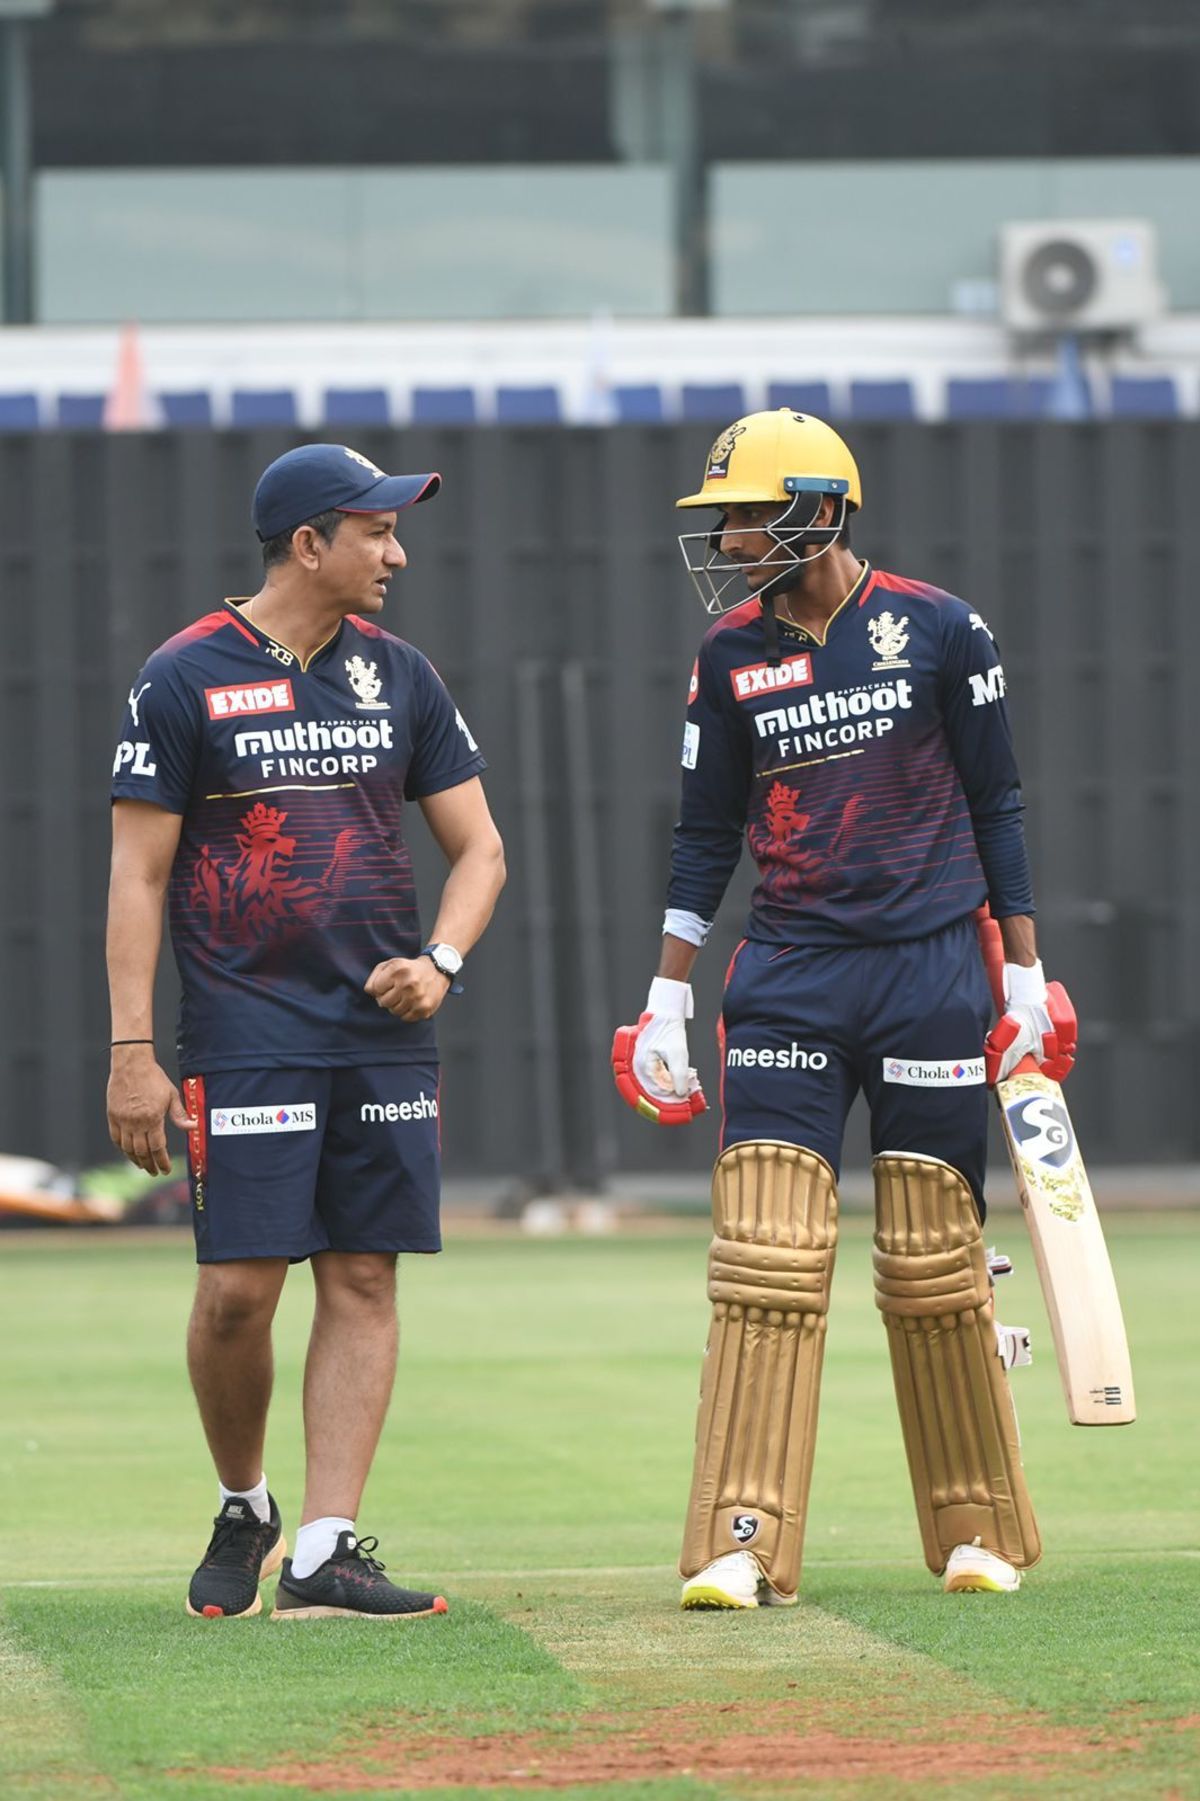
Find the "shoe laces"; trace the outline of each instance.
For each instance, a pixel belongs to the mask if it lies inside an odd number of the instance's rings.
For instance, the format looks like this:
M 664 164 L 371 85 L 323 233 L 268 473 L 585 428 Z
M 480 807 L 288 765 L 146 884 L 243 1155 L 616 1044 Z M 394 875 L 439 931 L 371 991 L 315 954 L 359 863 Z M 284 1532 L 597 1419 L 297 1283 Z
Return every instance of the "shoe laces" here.
M 373 1556 L 379 1542 L 377 1536 L 356 1539 L 354 1546 L 339 1556 L 337 1561 L 352 1561 L 360 1564 L 373 1573 L 382 1574 L 386 1567 L 384 1563 Z
M 226 1516 L 217 1516 L 214 1522 L 215 1528 L 204 1559 L 205 1564 L 216 1563 L 223 1553 L 235 1553 L 243 1560 L 248 1560 L 255 1547 L 254 1538 L 255 1531 L 261 1531 L 264 1523 L 253 1515 L 247 1520 L 230 1519 Z

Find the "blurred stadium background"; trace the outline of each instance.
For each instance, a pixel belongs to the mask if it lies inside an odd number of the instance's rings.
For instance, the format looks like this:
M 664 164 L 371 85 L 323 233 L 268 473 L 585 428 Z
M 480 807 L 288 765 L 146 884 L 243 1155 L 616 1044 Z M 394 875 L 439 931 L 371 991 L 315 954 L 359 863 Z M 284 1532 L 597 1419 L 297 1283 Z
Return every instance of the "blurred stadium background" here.
M 491 760 L 490 793 L 510 850 L 511 884 L 460 1007 L 444 1013 L 448 1176 L 462 1194 L 702 1192 L 713 1132 L 657 1135 L 618 1106 L 606 1072 L 612 1026 L 636 1014 L 656 955 L 687 673 L 704 624 L 676 555 L 672 501 L 693 484 L 714 426 L 758 405 L 794 404 L 839 420 L 863 466 L 866 508 L 856 542 L 875 562 L 965 592 L 1000 636 L 1026 780 L 1045 957 L 1079 1002 L 1085 1051 L 1070 1097 L 1085 1151 L 1127 1198 L 1194 1198 L 1199 1139 L 1200 879 L 1191 803 L 1200 785 L 1200 628 L 1192 590 L 1200 549 L 1200 47 L 1192 0 L 1083 0 L 1058 10 L 1027 0 L 1 0 L 4 326 L 0 333 L 0 568 L 6 628 L 0 715 L 0 1149 L 71 1169 L 103 1158 L 107 1020 L 102 958 L 110 745 L 129 681 L 149 648 L 220 598 L 258 585 L 248 497 L 261 466 L 306 435 L 348 439 L 387 466 L 442 470 L 444 496 L 404 526 L 412 564 L 388 622 L 435 658 Z M 698 1010 L 713 1021 L 726 952 L 740 934 L 743 882 L 704 961 Z M 715 1048 L 702 1030 L 694 1049 L 715 1095 Z M 164 972 L 159 1039 L 168 1044 L 172 980 Z M 864 1163 L 861 1122 L 850 1138 L 851 1171 Z

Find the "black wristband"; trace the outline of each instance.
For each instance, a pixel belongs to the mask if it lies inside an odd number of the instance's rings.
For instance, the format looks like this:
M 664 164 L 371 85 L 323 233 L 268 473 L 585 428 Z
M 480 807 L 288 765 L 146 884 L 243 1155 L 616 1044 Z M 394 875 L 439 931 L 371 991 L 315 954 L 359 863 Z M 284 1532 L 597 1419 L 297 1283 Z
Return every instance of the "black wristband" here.
M 153 1045 L 154 1039 L 126 1039 L 124 1040 L 116 1040 L 110 1041 L 110 1048 L 113 1048 L 124 1045 L 147 1044 Z

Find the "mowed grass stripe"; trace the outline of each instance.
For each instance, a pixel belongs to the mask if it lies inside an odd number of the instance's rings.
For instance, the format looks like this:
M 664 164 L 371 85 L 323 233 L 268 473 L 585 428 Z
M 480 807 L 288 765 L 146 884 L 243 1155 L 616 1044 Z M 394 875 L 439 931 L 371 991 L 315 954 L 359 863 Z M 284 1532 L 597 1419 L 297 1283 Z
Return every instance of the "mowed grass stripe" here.
M 587 1700 L 582 1685 L 525 1632 L 478 1605 L 462 1602 L 453 1618 L 400 1622 L 277 1623 L 264 1618 L 200 1623 L 151 1596 L 82 1597 L 66 1609 L 57 1595 L 25 1593 L 8 1598 L 9 1623 L 17 1646 L 53 1672 L 85 1721 L 95 1766 L 111 1774 L 236 1763 L 250 1766 L 327 1751 L 348 1721 L 402 1720 L 427 1730 L 434 1723 L 460 1730 L 493 1731 L 521 1720 L 553 1720 L 580 1710 Z
M 580 1575 L 567 1588 L 550 1579 L 526 1581 L 518 1598 L 497 1585 L 487 1593 L 493 1606 L 524 1626 L 562 1665 L 588 1682 L 603 1705 L 654 1706 L 684 1700 L 714 1704 L 796 1699 L 840 1703 L 851 1690 L 861 1702 L 868 1700 L 875 1724 L 891 1722 L 897 1689 L 920 1692 L 934 1712 L 962 1707 L 968 1682 L 916 1647 L 900 1648 L 895 1640 L 805 1599 L 794 1609 L 764 1609 L 729 1612 L 684 1612 L 677 1604 L 677 1579 L 672 1571 L 668 1589 L 627 1572 L 621 1577 Z
M 32 1801 L 34 1796 L 79 1793 L 104 1793 L 112 1787 L 97 1774 L 87 1752 L 85 1727 L 69 1689 L 58 1674 L 26 1648 L 4 1618 L 0 1619 L 0 1792 Z

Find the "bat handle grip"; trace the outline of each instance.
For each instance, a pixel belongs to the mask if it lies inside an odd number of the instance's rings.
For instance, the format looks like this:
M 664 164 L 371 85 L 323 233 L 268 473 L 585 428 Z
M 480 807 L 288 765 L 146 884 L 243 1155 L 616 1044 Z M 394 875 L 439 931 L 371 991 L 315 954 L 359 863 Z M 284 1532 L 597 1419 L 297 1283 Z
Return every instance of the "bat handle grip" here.
M 976 914 L 981 952 L 992 993 L 994 1005 L 998 1016 L 1003 1015 L 1005 1008 L 1003 973 L 1005 960 L 1002 937 L 998 923 L 985 905 Z

